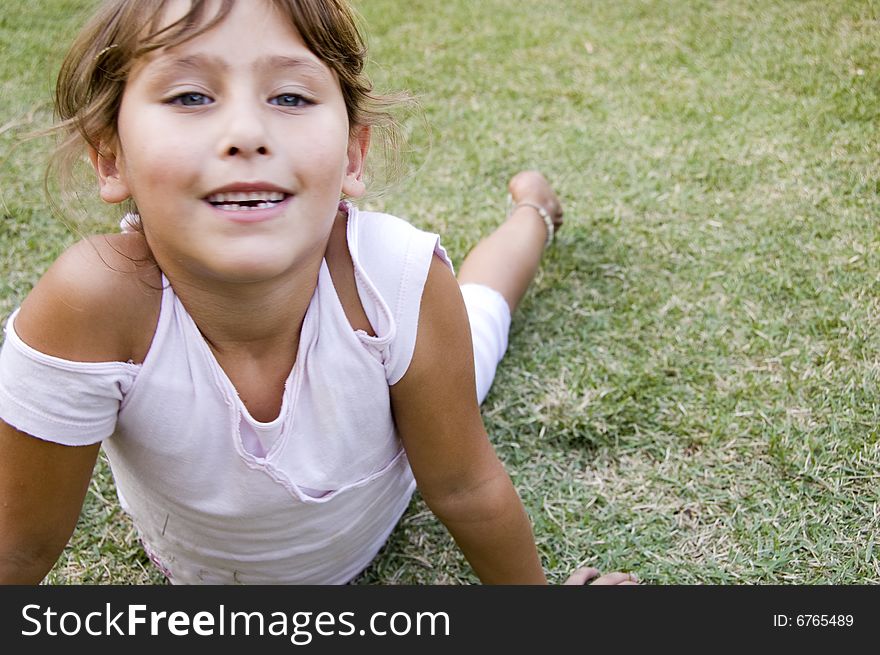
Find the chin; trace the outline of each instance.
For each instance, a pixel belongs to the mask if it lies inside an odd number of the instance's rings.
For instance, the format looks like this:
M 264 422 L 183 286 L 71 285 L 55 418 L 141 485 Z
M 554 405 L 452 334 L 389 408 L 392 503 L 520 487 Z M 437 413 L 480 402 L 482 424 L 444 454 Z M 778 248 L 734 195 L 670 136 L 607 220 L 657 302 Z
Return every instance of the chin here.
M 220 257 L 212 257 L 212 273 L 219 278 L 235 282 L 258 282 L 271 280 L 287 274 L 298 265 L 302 266 L 305 256 L 294 251 L 289 247 L 280 247 L 284 239 L 276 238 L 273 242 L 266 241 L 259 243 L 242 243 L 240 248 L 231 247 L 221 251 Z

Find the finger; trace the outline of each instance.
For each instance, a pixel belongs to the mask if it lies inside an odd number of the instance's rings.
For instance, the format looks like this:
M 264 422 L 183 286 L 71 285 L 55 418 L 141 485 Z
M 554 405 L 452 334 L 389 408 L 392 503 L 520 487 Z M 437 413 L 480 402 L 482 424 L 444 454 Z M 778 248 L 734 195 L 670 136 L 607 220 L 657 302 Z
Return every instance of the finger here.
M 593 581 L 591 585 L 609 585 L 632 584 L 637 584 L 637 582 L 632 574 L 626 573 L 614 572 L 602 576 Z
M 586 585 L 591 580 L 599 576 L 599 570 L 591 567 L 584 567 L 574 571 L 563 584 L 566 585 Z

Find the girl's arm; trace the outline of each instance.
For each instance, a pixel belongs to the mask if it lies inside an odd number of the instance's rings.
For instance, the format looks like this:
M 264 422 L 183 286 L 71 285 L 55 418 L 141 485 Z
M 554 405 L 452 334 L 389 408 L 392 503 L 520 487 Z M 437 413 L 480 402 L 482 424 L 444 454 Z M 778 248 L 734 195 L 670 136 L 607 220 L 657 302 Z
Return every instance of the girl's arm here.
M 0 584 L 37 584 L 42 580 L 56 562 L 72 533 L 78 518 L 96 459 L 100 444 L 81 447 L 64 446 L 34 438 L 0 421 L 0 497 L 4 501 L 0 505 Z
M 390 389 L 396 423 L 421 494 L 430 508 L 446 526 L 483 583 L 546 584 L 527 514 L 509 478 L 487 437 L 476 398 L 472 344 L 468 320 L 457 282 L 448 268 L 435 258 L 431 265 L 422 300 L 416 348 L 407 374 Z
M 135 263 L 143 260 L 144 251 L 140 235 L 113 235 L 73 245 L 49 269 L 25 300 L 15 320 L 15 331 L 26 344 L 42 353 L 73 361 L 88 362 L 141 360 L 147 349 L 158 312 L 158 292 L 151 290 L 157 281 L 131 275 L 139 270 Z M 0 583 L 38 583 L 53 566 L 75 528 L 100 445 L 66 446 L 36 438 L 0 420 Z

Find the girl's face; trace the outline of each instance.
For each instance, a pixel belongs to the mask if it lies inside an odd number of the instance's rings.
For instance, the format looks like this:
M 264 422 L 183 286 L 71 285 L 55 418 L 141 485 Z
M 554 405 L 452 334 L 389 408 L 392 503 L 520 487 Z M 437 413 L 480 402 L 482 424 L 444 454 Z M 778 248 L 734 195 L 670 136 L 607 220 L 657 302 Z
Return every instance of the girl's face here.
M 281 276 L 322 253 L 342 194 L 357 197 L 365 190 L 360 178 L 368 143 L 368 129 L 350 130 L 344 100 L 335 74 L 306 47 L 298 32 L 265 0 L 236 2 L 228 17 L 210 31 L 175 48 L 151 53 L 135 66 L 125 88 L 119 113 L 117 146 L 96 159 L 103 199 L 118 203 L 131 195 L 140 211 L 146 237 L 157 262 L 169 278 L 212 279 L 239 282 L 266 280 Z M 169 2 L 168 20 L 183 15 L 188 2 Z

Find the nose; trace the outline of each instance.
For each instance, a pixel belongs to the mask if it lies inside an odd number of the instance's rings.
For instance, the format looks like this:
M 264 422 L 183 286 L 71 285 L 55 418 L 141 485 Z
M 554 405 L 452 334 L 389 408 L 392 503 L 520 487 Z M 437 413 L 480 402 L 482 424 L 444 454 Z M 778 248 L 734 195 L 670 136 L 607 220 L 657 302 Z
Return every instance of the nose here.
M 239 146 L 231 145 L 226 150 L 226 154 L 229 156 L 235 156 L 253 153 L 259 155 L 268 155 L 268 148 L 265 146 L 258 146 L 255 148 L 240 148 Z
M 259 156 L 267 156 L 272 153 L 269 136 L 265 123 L 265 117 L 261 115 L 260 108 L 252 106 L 246 100 L 228 104 L 226 108 L 227 119 L 222 123 L 223 131 L 218 143 L 220 157 L 249 158 Z

